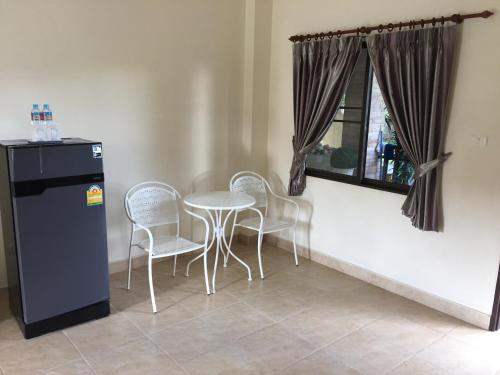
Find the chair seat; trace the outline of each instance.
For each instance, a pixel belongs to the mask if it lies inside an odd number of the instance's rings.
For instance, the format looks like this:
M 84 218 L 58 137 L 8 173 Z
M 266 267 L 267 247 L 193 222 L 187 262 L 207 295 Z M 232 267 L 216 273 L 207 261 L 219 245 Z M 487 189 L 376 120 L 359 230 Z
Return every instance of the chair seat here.
M 290 228 L 294 226 L 293 222 L 281 220 L 270 218 L 265 217 L 263 221 L 263 233 L 268 233 L 280 231 Z M 260 217 L 253 217 L 251 218 L 243 219 L 237 224 L 243 227 L 257 231 L 259 231 L 260 225 Z
M 173 236 L 159 236 L 153 238 L 154 242 L 153 247 L 153 251 L 152 253 L 153 257 L 159 257 L 176 255 L 193 251 L 204 247 L 204 245 L 202 244 L 195 243 L 181 237 Z M 138 246 L 144 250 L 147 250 L 149 246 L 149 241 L 150 240 L 146 239 L 137 244 Z

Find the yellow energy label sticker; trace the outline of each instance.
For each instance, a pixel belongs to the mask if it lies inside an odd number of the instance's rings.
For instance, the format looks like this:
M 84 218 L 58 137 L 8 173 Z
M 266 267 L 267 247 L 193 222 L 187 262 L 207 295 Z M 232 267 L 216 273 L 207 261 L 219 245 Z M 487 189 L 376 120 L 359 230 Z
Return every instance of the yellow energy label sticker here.
M 98 185 L 91 185 L 87 191 L 87 206 L 103 205 L 103 192 L 102 188 Z

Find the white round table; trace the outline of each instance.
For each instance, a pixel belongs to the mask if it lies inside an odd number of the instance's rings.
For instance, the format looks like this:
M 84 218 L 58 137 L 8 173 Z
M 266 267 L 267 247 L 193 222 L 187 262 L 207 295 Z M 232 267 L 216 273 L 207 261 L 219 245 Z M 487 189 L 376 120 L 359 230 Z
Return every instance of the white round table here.
M 248 208 L 255 204 L 255 198 L 247 194 L 239 192 L 223 191 L 211 191 L 213 192 L 196 193 L 190 194 L 184 198 L 184 203 L 188 206 L 199 209 L 203 209 L 207 211 L 211 220 L 213 227 L 213 237 L 209 249 L 216 238 L 216 252 L 213 276 L 212 279 L 212 292 L 215 293 L 215 282 L 219 250 L 222 252 L 225 260 L 223 264 L 226 264 L 229 254 L 233 257 L 248 270 L 248 280 L 252 280 L 250 267 L 232 252 L 225 238 L 225 226 L 231 214 L 237 210 Z M 203 254 L 193 259 L 188 263 L 187 270 L 188 275 L 189 269 L 190 264 L 200 258 Z M 222 218 L 224 211 L 228 211 L 224 220 Z M 227 249 L 227 255 L 224 251 L 223 247 Z M 215 217 L 211 214 L 214 213 Z

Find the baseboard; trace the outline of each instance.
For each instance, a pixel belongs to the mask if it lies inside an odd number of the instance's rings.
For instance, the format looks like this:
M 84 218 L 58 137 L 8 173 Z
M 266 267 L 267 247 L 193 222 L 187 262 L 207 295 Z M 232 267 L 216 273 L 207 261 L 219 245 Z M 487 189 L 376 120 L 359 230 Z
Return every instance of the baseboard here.
M 128 259 L 124 259 L 124 260 L 113 261 L 109 263 L 109 274 L 119 273 L 120 272 L 127 271 L 128 269 Z M 132 268 L 137 268 L 142 267 L 146 265 L 148 261 L 148 256 L 146 255 L 140 255 L 142 256 L 137 256 L 132 258 Z
M 317 251 L 299 246 L 297 246 L 297 251 L 299 255 L 315 262 L 326 266 L 376 286 L 444 313 L 483 329 L 488 329 L 490 321 L 490 315 L 435 295 L 387 277 L 362 267 Z M 267 243 L 293 253 L 293 242 L 271 235 L 263 239 Z
M 112 274 L 127 271 L 128 269 L 128 258 L 123 260 L 114 261 L 109 263 L 109 274 Z M 148 264 L 148 254 L 144 255 L 137 256 L 132 258 L 132 269 L 143 267 Z M 173 259 L 170 257 L 161 258 L 153 259 L 153 263 L 162 262 Z M 182 254 L 177 256 L 180 257 L 186 256 L 186 254 Z M 187 254 L 193 256 L 193 254 L 189 253 Z

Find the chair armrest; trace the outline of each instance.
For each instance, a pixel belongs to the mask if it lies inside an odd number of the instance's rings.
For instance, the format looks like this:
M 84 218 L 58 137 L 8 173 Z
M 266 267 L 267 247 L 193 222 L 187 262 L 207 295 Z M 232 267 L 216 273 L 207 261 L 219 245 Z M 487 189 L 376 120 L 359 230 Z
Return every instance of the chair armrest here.
M 210 229 L 209 223 L 208 223 L 207 219 L 200 215 L 193 212 L 185 207 L 184 208 L 185 212 L 194 217 L 202 221 L 205 225 L 205 243 L 204 241 L 205 246 L 207 246 Z M 213 220 L 213 219 L 210 215 L 212 222 Z
M 248 210 L 257 212 L 260 219 L 259 233 L 260 232 L 261 232 L 263 228 L 264 217 L 262 213 L 259 209 L 253 207 L 249 207 L 244 210 Z
M 150 256 L 152 255 L 152 251 L 154 243 L 154 240 L 153 235 L 149 228 L 146 227 L 132 220 L 131 220 L 134 225 L 138 228 L 142 230 L 146 231 L 149 241 L 149 252 Z
M 281 200 L 291 204 L 294 206 L 295 206 L 296 211 L 295 215 L 295 219 L 294 223 L 297 224 L 300 210 L 299 207 L 299 206 L 294 200 L 287 198 L 286 198 L 275 193 L 271 190 L 270 189 L 271 194 L 276 198 L 279 200 Z

